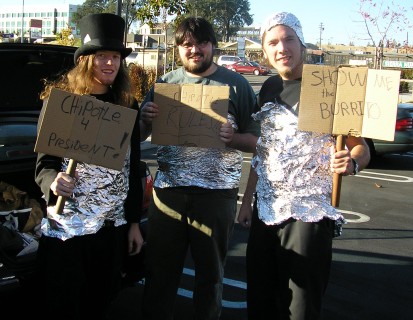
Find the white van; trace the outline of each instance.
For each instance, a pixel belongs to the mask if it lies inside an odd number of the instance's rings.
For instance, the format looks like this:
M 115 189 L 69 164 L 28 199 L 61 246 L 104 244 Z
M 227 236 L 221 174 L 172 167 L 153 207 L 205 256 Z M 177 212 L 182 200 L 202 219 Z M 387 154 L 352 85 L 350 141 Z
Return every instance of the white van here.
M 226 66 L 231 65 L 237 62 L 242 60 L 241 58 L 237 56 L 226 55 L 222 55 L 218 57 L 217 63 L 218 65 L 226 67 Z

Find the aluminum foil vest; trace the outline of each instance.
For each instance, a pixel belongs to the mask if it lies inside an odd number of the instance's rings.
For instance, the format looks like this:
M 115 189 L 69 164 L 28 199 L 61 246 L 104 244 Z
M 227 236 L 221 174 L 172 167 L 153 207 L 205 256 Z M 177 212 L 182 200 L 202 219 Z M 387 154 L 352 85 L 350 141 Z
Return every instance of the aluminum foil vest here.
M 58 238 L 65 240 L 77 236 L 96 233 L 103 225 L 105 220 L 110 220 L 114 222 L 114 226 L 122 225 L 126 223 L 124 211 L 124 204 L 129 187 L 130 147 L 125 158 L 125 164 L 121 172 L 119 171 L 95 165 L 83 163 L 78 163 L 76 169 L 79 175 L 73 195 L 66 200 L 62 214 L 55 214 L 55 206 L 47 207 L 47 219 L 42 219 L 42 231 L 45 235 Z M 64 159 L 62 171 L 66 171 L 69 159 Z
M 241 151 L 230 148 L 217 149 L 213 148 L 185 147 L 186 146 L 159 146 L 157 152 L 158 168 L 155 179 L 154 186 L 161 188 L 187 186 L 195 186 L 208 189 L 232 189 L 238 187 L 241 174 L 243 156 Z M 228 120 L 232 125 L 234 130 L 238 130 L 234 117 L 228 113 Z
M 252 165 L 258 174 L 257 191 L 257 202 L 259 218 L 268 225 L 278 224 L 290 218 L 299 219 L 305 222 L 315 222 L 327 217 L 333 220 L 343 220 L 342 216 L 331 204 L 332 180 L 332 173 L 330 167 L 331 148 L 334 144 L 334 138 L 329 134 L 302 131 L 298 130 L 298 117 L 284 106 L 271 102 L 265 104 L 260 111 L 253 115 L 254 119 L 261 122 L 261 135 L 257 143 L 257 154 L 252 160 Z

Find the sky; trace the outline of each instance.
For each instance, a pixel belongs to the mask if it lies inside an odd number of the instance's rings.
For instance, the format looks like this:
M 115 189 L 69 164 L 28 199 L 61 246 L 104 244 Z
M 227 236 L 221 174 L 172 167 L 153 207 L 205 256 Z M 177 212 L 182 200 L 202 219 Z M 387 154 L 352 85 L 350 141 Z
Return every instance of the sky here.
M 321 37 L 322 44 L 326 43 L 347 45 L 351 42 L 357 45 L 365 45 L 369 42 L 368 35 L 361 16 L 358 12 L 359 8 L 360 0 L 335 1 L 333 0 L 318 0 L 314 1 L 302 0 L 279 1 L 273 0 L 249 0 L 250 4 L 250 14 L 253 15 L 254 22 L 252 26 L 259 26 L 267 16 L 273 12 L 280 11 L 288 11 L 295 14 L 300 20 L 303 27 L 305 42 L 316 44 L 320 42 L 320 28 L 322 24 Z M 413 4 L 412 0 L 374 0 L 372 2 L 388 4 L 394 3 L 399 5 L 407 10 L 406 16 L 410 22 L 410 29 L 405 24 L 405 30 L 401 31 L 397 31 L 393 30 L 388 33 L 389 38 L 394 39 L 400 43 L 402 43 L 407 40 L 412 47 L 413 43 Z M 39 0 L 1 0 L 0 11 L 2 6 L 11 5 L 15 5 L 20 2 L 26 5 L 39 5 Z M 41 5 L 66 3 L 73 4 L 82 4 L 85 0 L 41 0 Z M 380 37 L 377 33 L 372 36 L 377 43 Z
M 261 0 L 250 0 L 250 13 L 254 15 L 254 25 L 259 26 L 267 16 L 276 11 L 287 11 L 292 13 L 298 17 L 302 24 L 305 42 L 316 44 L 320 42 L 320 26 L 323 25 L 323 29 L 321 33 L 321 43 L 342 44 L 348 45 L 351 41 L 356 45 L 366 45 L 368 41 L 368 35 L 362 17 L 359 12 L 360 0 L 349 0 L 345 1 L 323 0 L 312 1 L 304 0 L 275 1 Z M 409 10 L 406 16 L 409 19 L 411 27 L 401 32 L 392 31 L 387 34 L 391 37 L 402 43 L 408 36 L 409 44 L 413 45 L 413 0 L 393 0 L 394 3 Z M 391 4 L 392 0 L 378 0 L 372 2 Z M 373 34 L 373 38 L 377 43 L 380 38 L 377 34 Z

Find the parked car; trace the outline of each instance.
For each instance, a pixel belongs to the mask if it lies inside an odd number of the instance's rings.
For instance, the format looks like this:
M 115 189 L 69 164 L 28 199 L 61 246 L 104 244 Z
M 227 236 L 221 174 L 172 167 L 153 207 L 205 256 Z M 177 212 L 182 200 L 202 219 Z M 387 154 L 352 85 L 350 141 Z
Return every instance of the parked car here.
M 37 123 L 42 105 L 42 101 L 39 96 L 43 86 L 43 79 L 55 79 L 63 73 L 74 66 L 74 54 L 77 47 L 43 44 L 0 43 L 0 59 L 4 62 L 0 76 L 3 94 L 0 103 L 0 186 L 9 185 L 22 191 L 39 203 L 44 212 L 45 206 L 40 189 L 34 181 L 34 174 L 37 155 L 34 151 L 37 135 Z M 17 290 L 24 289 L 37 280 L 33 278 L 36 252 L 26 255 L 18 255 L 20 251 L 15 249 L 11 252 L 4 242 L 10 237 L 4 234 L 5 229 L 1 219 L 7 215 L 14 214 L 0 209 L 0 297 L 5 304 L 4 295 L 12 300 L 25 296 Z M 152 192 L 152 177 L 146 163 L 142 161 L 140 167 L 140 176 L 144 190 L 143 216 L 141 221 L 142 229 L 145 230 L 146 212 Z M 142 267 L 141 260 L 133 260 L 129 263 L 134 264 L 134 269 L 126 270 L 125 274 L 130 278 L 136 279 L 141 276 Z M 5 203 L 5 194 L 0 191 L 0 205 Z M 18 239 L 13 244 L 19 244 Z M 34 292 L 34 288 L 28 292 Z M 139 265 L 141 269 L 137 269 Z
M 0 103 L 0 173 L 2 177 L 28 171 L 33 174 L 36 156 L 34 149 L 37 133 L 37 123 L 42 104 L 39 94 L 43 86 L 43 78 L 56 78 L 74 65 L 74 54 L 76 47 L 40 44 L 0 43 L 0 59 L 8 62 L 3 64 L 0 76 L 3 94 Z M 26 188 L 28 182 L 23 182 L 18 186 Z
M 43 85 L 42 79 L 49 78 L 54 78 L 74 65 L 74 54 L 76 47 L 54 45 L 18 43 L 0 43 L 0 59 L 8 62 L 3 64 L 0 79 L 2 86 L 2 98 L 0 102 L 0 182 L 3 188 L 16 188 L 27 194 L 29 198 L 37 201 L 43 210 L 45 205 L 41 198 L 40 188 L 35 184 L 34 175 L 36 156 L 34 149 L 37 133 L 37 123 L 42 104 L 39 95 Z M 2 300 L 4 295 L 8 296 L 18 295 L 20 288 L 26 288 L 34 279 L 33 275 L 36 252 L 18 256 L 19 248 L 15 246 L 11 251 L 7 238 L 14 238 L 19 243 L 14 230 L 7 228 L 4 222 L 11 214 L 6 210 L 0 210 L 3 223 L 0 223 L 1 230 L 0 243 L 0 291 Z M 4 208 L 5 199 L 4 190 L 0 194 L 0 205 Z
M 245 61 L 240 61 L 226 67 L 229 69 L 235 72 L 241 73 L 245 73 L 257 75 L 267 75 L 269 72 L 269 68 L 259 65 L 258 63 Z
M 260 67 L 267 70 L 268 74 L 272 73 L 271 72 L 271 69 L 268 67 L 260 64 L 259 62 L 255 61 L 250 61 L 251 64 L 257 67 L 261 66 Z
M 218 65 L 226 67 L 226 66 L 231 65 L 237 62 L 242 61 L 242 59 L 241 58 L 237 56 L 226 55 L 222 55 L 218 57 L 217 62 Z
M 413 103 L 399 103 L 397 109 L 397 115 L 396 120 L 394 141 L 386 141 L 367 138 L 366 141 L 369 145 L 371 157 L 380 156 L 385 154 L 394 153 L 403 153 L 413 151 Z

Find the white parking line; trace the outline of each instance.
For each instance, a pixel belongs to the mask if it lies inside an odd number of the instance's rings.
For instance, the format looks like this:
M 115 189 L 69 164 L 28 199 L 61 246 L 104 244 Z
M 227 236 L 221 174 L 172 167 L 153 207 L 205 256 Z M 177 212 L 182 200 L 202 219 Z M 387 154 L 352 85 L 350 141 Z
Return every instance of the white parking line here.
M 223 299 L 222 304 L 224 308 L 239 309 L 246 309 L 246 301 L 230 301 Z M 223 283 L 230 286 L 239 288 L 245 291 L 247 286 L 245 282 L 235 280 L 226 278 L 224 278 Z M 180 288 L 178 290 L 178 295 L 191 299 L 193 298 L 193 292 L 189 290 Z M 183 273 L 184 274 L 190 276 L 194 276 L 195 274 L 194 269 L 184 268 Z
M 344 215 L 353 215 L 359 218 L 355 219 L 350 219 L 346 217 L 345 218 L 348 223 L 361 223 L 369 221 L 370 217 L 364 214 L 352 211 L 337 209 Z M 224 308 L 235 309 L 246 309 L 247 307 L 246 301 L 231 301 L 222 299 L 222 305 Z M 226 285 L 238 288 L 242 290 L 246 290 L 247 286 L 246 282 L 230 279 L 225 277 L 223 280 L 224 285 Z M 177 295 L 190 299 L 194 298 L 193 297 L 193 292 L 190 290 L 179 288 Z M 183 270 L 183 274 L 194 277 L 196 272 L 193 269 L 185 268 Z
M 388 174 L 382 173 L 373 172 L 368 170 L 364 170 L 359 173 L 359 174 L 354 176 L 350 176 L 350 178 L 356 177 L 361 178 L 374 179 L 378 180 L 382 180 L 396 182 L 407 183 L 411 183 L 413 182 L 413 178 L 405 176 Z
M 338 211 L 342 213 L 345 219 L 348 223 L 361 223 L 368 222 L 370 219 L 370 217 L 364 214 L 352 211 L 342 210 L 343 209 L 338 209 Z M 353 215 L 357 217 L 359 218 L 355 219 L 347 218 L 346 215 Z

